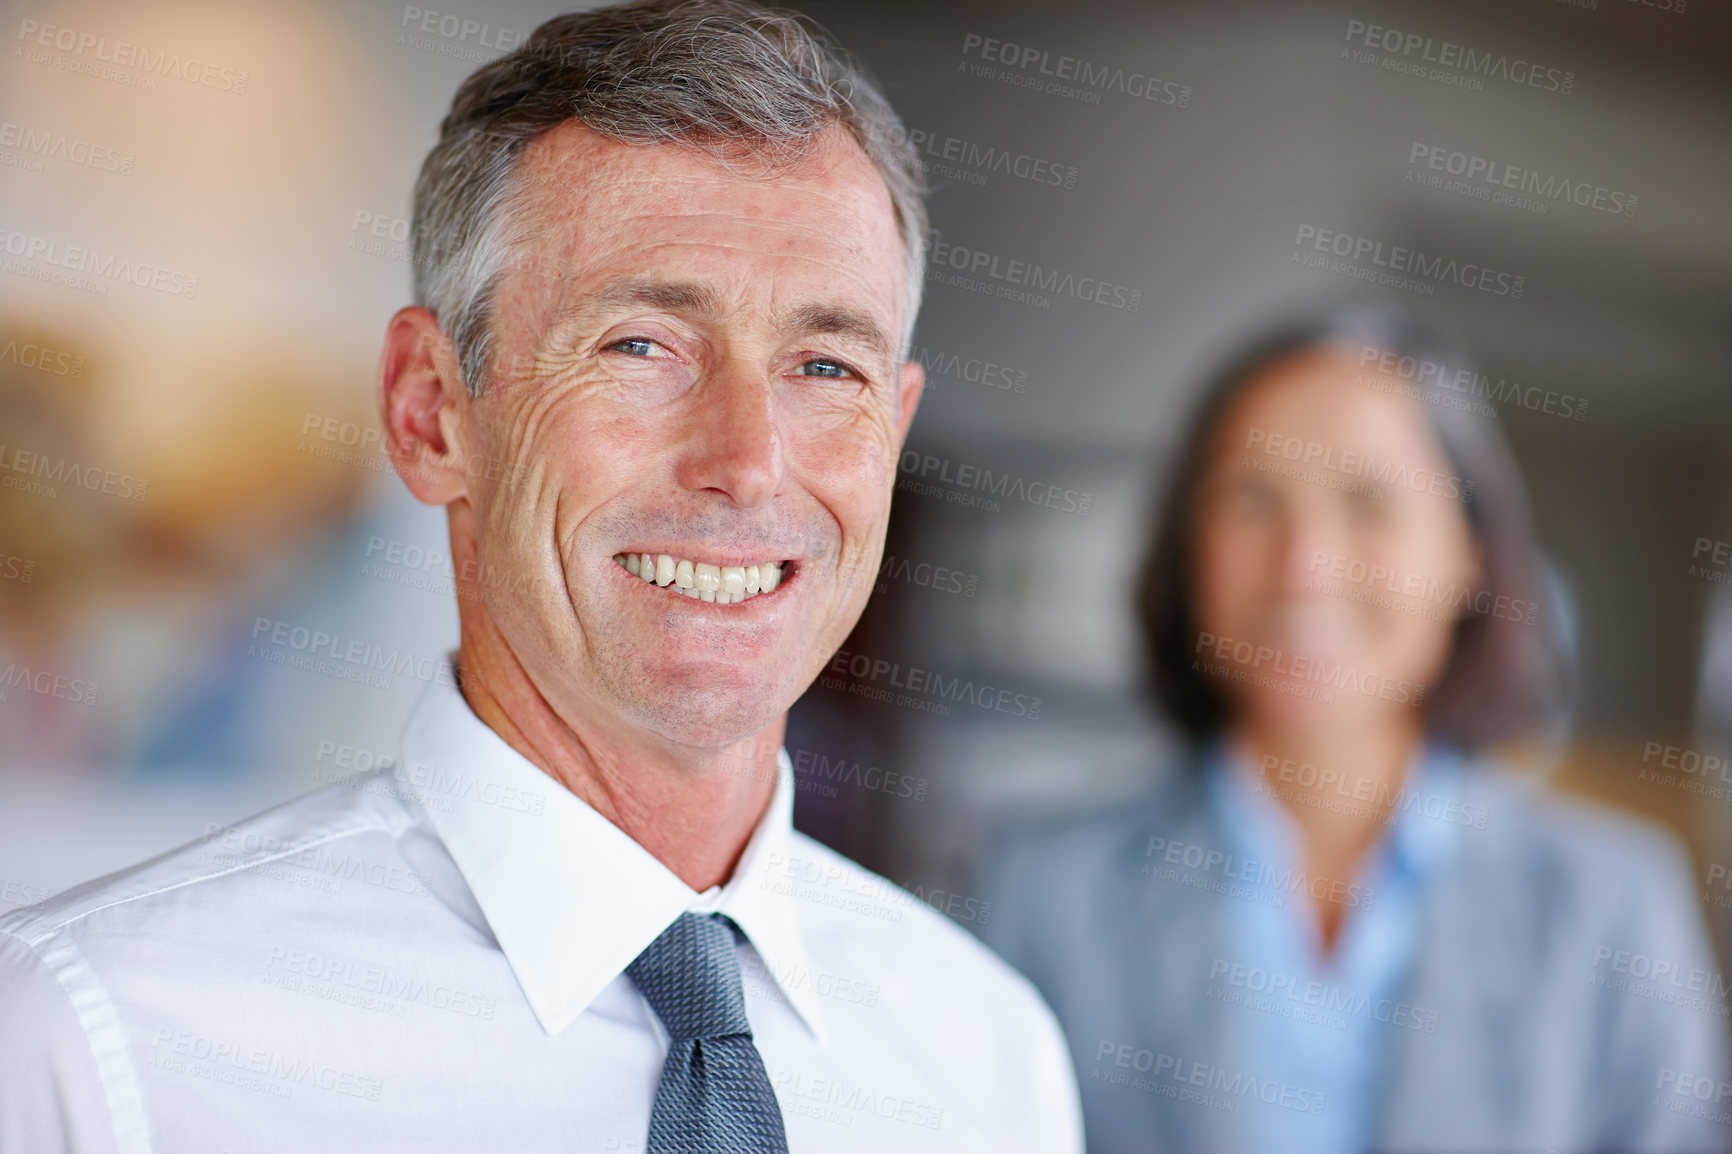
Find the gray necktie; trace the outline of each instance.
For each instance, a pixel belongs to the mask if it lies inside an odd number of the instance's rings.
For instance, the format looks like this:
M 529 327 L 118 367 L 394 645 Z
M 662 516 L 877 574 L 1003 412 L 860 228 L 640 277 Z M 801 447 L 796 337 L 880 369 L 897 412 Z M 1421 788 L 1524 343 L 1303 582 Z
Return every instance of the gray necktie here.
M 719 916 L 684 913 L 629 965 L 626 971 L 668 1030 L 670 1042 L 651 1116 L 646 1154 L 786 1154 L 787 1146 L 781 1113 L 747 1019 L 732 924 Z

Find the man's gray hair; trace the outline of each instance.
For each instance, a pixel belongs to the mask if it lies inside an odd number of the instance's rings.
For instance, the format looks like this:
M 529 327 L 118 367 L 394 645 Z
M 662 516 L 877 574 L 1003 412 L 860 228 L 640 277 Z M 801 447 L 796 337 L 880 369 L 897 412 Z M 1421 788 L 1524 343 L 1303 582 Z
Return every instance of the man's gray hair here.
M 517 50 L 480 68 L 461 85 L 415 185 L 412 234 L 415 301 L 433 312 L 455 348 L 464 385 L 471 395 L 480 396 L 491 372 L 493 301 L 519 247 L 511 219 L 516 164 L 530 140 L 572 119 L 601 135 L 628 144 L 678 143 L 731 156 L 744 149 L 777 165 L 801 159 L 825 129 L 840 124 L 859 144 L 887 185 L 906 252 L 908 284 L 903 350 L 905 356 L 923 285 L 926 229 L 925 186 L 916 154 L 895 114 L 866 71 L 822 30 L 796 14 L 760 7 L 746 0 L 653 0 L 558 16 L 543 24 Z

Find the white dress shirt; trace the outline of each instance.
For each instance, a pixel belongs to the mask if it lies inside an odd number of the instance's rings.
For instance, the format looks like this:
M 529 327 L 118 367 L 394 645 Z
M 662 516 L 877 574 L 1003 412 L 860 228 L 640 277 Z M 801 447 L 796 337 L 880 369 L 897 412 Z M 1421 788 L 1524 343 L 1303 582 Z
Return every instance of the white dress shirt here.
M 512 749 L 475 716 L 447 676 L 432 685 L 410 719 L 397 765 L 326 787 L 143 864 L 0 917 L 0 1154 L 255 1154 L 266 1151 L 641 1153 L 666 1048 L 666 1033 L 623 969 L 684 910 L 724 912 L 746 935 L 739 948 L 748 1016 L 784 1117 L 791 1151 L 1081 1151 L 1081 1126 L 1070 1056 L 1052 1016 L 1025 980 L 915 897 L 791 829 L 793 773 L 783 752 L 773 800 L 727 885 L 697 894 L 612 824 Z

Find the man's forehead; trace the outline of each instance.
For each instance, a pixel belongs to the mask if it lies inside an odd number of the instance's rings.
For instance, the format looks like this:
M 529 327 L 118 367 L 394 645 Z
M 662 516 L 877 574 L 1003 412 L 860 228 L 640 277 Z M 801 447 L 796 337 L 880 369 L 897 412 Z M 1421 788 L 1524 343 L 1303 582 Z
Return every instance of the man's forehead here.
M 883 181 L 853 137 L 836 124 L 824 129 L 801 150 L 780 155 L 739 145 L 711 147 L 683 141 L 632 145 L 604 137 L 574 119 L 540 135 L 527 148 L 516 170 L 520 191 L 527 200 L 555 213 L 564 205 L 576 212 L 601 200 L 615 201 L 624 211 L 680 202 L 700 204 L 722 197 L 750 204 L 798 199 L 811 211 L 831 210 L 857 218 L 862 226 L 887 225 L 894 236 L 894 209 Z
M 681 313 L 721 313 L 718 301 L 762 297 L 778 312 L 802 312 L 806 321 L 793 327 L 848 334 L 876 347 L 893 323 L 905 280 L 904 254 L 887 189 L 870 162 L 843 129 L 813 147 L 808 159 L 770 169 L 681 144 L 627 145 L 601 136 L 575 121 L 537 137 L 519 170 L 525 272 L 546 271 L 557 285 L 553 307 L 560 321 L 576 321 L 623 304 L 651 304 Z M 779 259 L 775 277 L 731 260 L 729 252 Z M 888 309 L 878 321 L 866 314 Z

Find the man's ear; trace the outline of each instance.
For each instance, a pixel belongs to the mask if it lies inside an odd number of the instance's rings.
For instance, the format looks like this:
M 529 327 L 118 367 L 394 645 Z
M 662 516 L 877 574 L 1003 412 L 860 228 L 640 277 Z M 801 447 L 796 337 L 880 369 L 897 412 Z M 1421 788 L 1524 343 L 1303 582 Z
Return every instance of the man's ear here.
M 461 384 L 454 351 L 432 312 L 416 305 L 398 310 L 389 323 L 378 373 L 378 389 L 387 450 L 399 474 L 416 498 L 429 505 L 446 505 L 468 494 L 461 437 L 469 399 Z
M 909 360 L 902 365 L 899 374 L 897 393 L 898 402 L 897 425 L 898 449 L 905 441 L 924 386 L 924 366 L 917 360 Z

